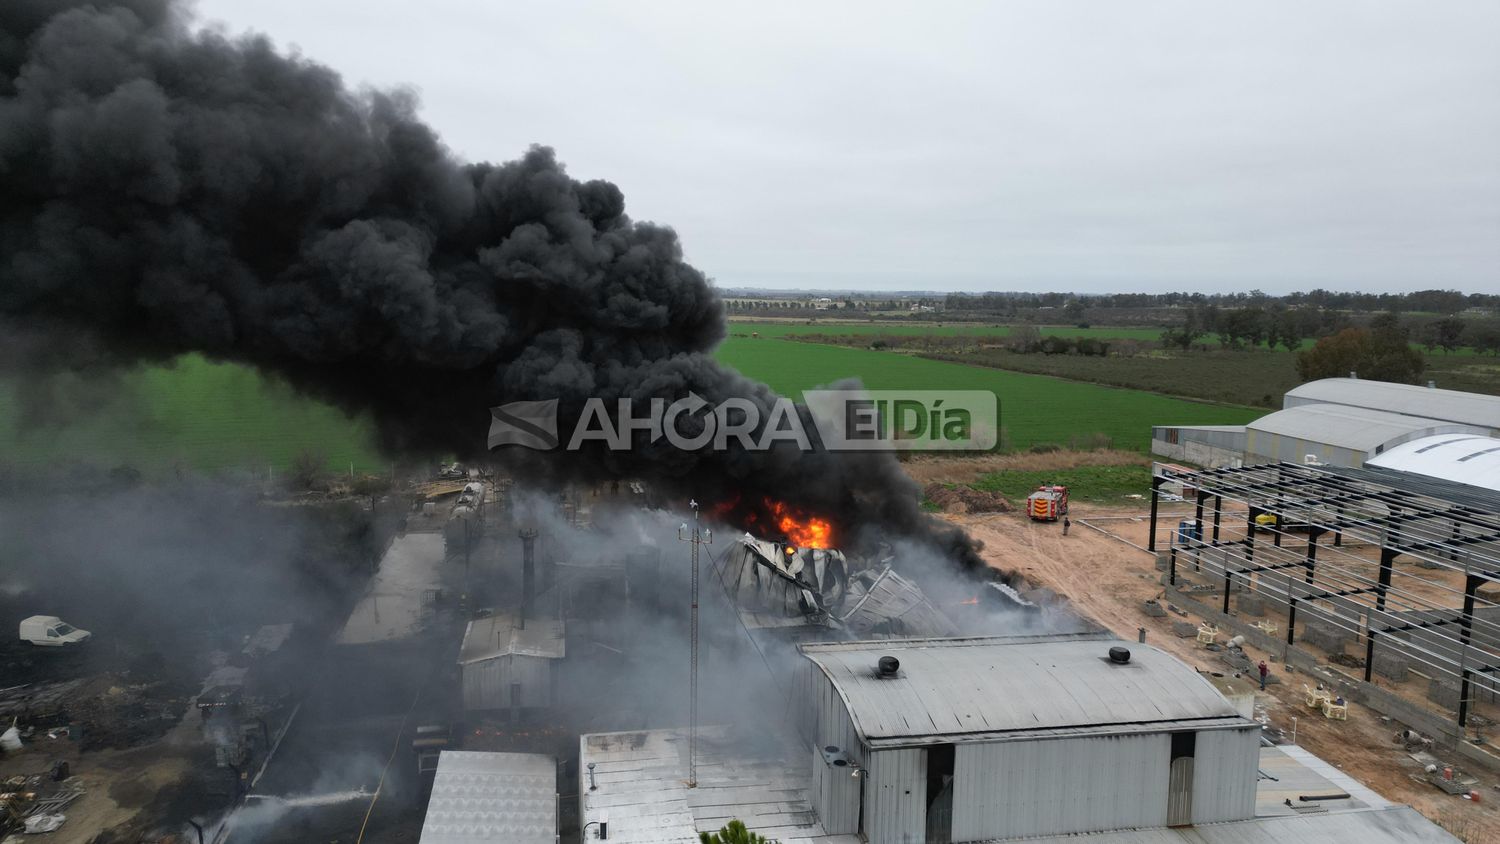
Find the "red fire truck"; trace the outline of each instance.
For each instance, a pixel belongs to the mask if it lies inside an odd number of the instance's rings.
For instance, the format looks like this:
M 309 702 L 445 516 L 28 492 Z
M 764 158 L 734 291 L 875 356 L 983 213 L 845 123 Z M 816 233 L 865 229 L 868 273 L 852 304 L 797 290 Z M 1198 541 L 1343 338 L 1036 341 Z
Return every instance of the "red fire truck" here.
M 1056 521 L 1066 516 L 1068 512 L 1068 487 L 1059 485 L 1042 485 L 1029 495 L 1027 501 L 1027 513 L 1030 519 L 1037 521 Z

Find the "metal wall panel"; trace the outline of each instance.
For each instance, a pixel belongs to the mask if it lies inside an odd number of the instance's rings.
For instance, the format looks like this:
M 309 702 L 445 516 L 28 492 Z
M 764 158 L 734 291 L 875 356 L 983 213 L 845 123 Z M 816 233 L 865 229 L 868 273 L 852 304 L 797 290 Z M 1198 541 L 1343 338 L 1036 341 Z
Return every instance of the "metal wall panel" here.
M 999 838 L 1050 835 L 1140 827 L 1158 827 L 1166 824 L 1170 736 L 1155 734 L 960 744 L 956 751 L 952 841 L 961 843 Z
M 1192 823 L 1199 824 L 1246 819 L 1254 816 L 1260 747 L 1260 731 L 1258 727 L 1238 730 L 1207 730 L 1198 732 L 1195 741 L 1195 758 L 1193 782 Z
M 831 834 L 854 834 L 859 830 L 860 800 L 862 779 L 852 776 L 852 768 L 834 768 L 825 761 L 821 748 L 830 746 L 840 748 L 852 762 L 862 765 L 866 764 L 865 754 L 842 700 L 826 677 L 818 672 L 813 682 L 816 710 L 812 751 L 814 807 L 825 830 Z
M 464 665 L 462 672 L 463 697 L 465 710 L 484 710 L 507 709 L 512 706 L 512 684 L 520 684 L 520 706 L 527 708 L 544 708 L 551 705 L 551 659 L 514 655 L 509 655 Z
M 864 830 L 869 844 L 922 844 L 926 837 L 926 751 L 923 747 L 873 751 L 867 764 L 865 801 L 866 805 Z

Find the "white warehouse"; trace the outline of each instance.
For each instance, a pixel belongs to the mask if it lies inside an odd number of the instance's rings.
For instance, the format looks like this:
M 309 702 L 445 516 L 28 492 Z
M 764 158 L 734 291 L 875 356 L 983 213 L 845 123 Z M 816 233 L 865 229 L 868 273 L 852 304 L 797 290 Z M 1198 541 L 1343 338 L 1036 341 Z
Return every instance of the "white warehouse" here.
M 1260 725 L 1241 716 L 1207 679 L 1156 648 L 1088 637 L 1053 636 L 840 643 L 803 646 L 808 663 L 800 696 L 815 701 L 811 722 L 815 807 L 828 833 L 861 833 L 870 841 L 971 841 L 1242 820 L 1254 817 Z
M 1211 468 L 1256 465 L 1270 462 L 1315 463 L 1352 468 L 1375 464 L 1387 452 L 1419 441 L 1429 445 L 1435 437 L 1500 438 L 1500 397 L 1445 389 L 1350 378 L 1331 378 L 1301 384 L 1283 395 L 1283 408 L 1242 426 L 1184 426 L 1162 425 L 1153 427 L 1152 454 L 1171 460 L 1185 461 Z
M 1380 844 L 1457 841 L 1407 806 L 1395 805 L 1298 747 L 1261 747 L 1261 725 L 1242 716 L 1207 678 L 1163 651 L 1100 634 L 860 641 L 804 645 L 789 692 L 789 719 L 775 712 L 769 725 L 738 722 L 687 729 L 658 729 L 581 735 L 578 798 L 584 843 L 692 844 L 736 818 L 764 836 L 790 844 L 955 844 L 1016 840 L 1070 842 L 1081 833 L 1097 844 L 1215 844 L 1337 842 Z M 1316 795 L 1317 809 L 1308 810 L 1302 795 Z M 694 740 L 696 767 L 687 764 Z

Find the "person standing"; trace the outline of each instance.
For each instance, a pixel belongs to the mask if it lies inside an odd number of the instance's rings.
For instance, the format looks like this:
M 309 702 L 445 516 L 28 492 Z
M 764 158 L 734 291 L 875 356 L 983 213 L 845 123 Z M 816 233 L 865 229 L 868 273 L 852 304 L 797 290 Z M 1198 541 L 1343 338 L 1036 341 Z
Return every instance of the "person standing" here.
M 1266 662 L 1263 660 L 1259 662 L 1258 668 L 1260 680 L 1260 690 L 1264 691 L 1266 688 L 1267 679 L 1269 670 Z
M 1070 519 L 1065 515 L 1063 522 L 1062 528 L 1062 532 L 1063 536 L 1067 536 L 1071 525 Z

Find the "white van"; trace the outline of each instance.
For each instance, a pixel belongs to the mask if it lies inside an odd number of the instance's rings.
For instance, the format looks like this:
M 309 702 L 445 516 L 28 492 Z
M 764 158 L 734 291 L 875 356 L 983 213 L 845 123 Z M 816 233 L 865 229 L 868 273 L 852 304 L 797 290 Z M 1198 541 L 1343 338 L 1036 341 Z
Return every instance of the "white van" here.
M 92 635 L 89 631 L 78 629 L 62 621 L 59 617 L 38 615 L 29 617 L 21 621 L 19 627 L 19 639 L 38 646 L 60 647 L 65 645 L 81 643 L 89 639 Z

